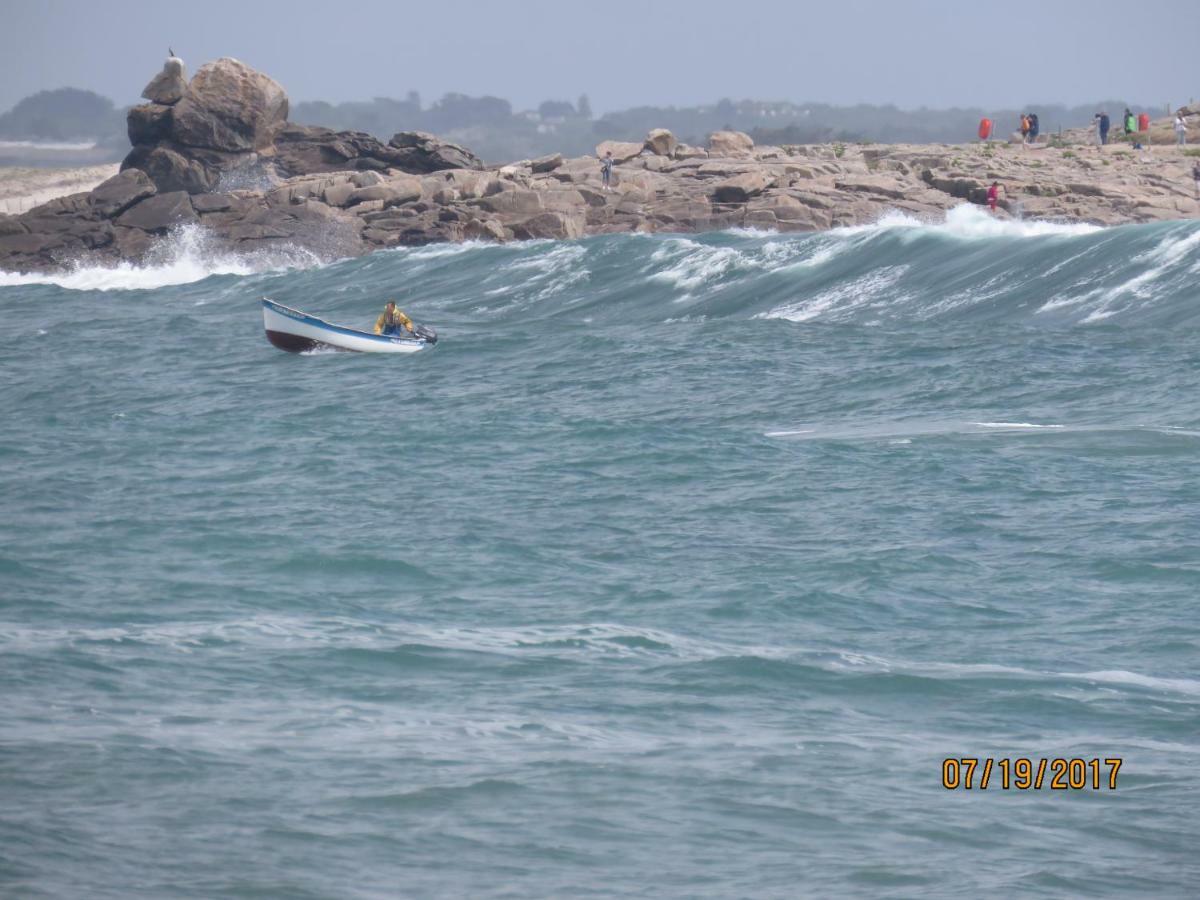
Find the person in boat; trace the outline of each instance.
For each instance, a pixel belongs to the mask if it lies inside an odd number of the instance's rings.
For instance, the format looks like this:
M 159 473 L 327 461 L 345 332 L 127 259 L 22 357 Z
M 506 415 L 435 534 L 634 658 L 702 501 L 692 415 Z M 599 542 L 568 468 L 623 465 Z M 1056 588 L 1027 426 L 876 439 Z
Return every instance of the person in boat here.
M 404 312 L 397 308 L 394 301 L 389 300 L 383 312 L 378 318 L 374 327 L 374 334 L 405 336 L 415 336 L 413 322 Z

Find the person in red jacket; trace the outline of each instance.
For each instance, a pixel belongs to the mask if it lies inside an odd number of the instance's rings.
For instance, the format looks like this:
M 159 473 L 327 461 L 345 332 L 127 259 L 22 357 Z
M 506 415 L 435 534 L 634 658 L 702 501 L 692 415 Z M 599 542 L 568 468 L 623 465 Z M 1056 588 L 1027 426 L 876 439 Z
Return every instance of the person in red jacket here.
M 996 210 L 1000 191 L 1005 191 L 1005 195 L 1007 195 L 1006 189 L 997 181 L 993 181 L 992 185 L 988 188 L 987 195 L 987 202 L 990 210 L 994 213 Z

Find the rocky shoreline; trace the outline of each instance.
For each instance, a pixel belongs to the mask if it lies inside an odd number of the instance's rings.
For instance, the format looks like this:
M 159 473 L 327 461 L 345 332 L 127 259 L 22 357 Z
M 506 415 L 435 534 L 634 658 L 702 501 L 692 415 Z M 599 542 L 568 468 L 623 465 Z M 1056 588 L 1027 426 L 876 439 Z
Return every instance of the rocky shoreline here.
M 418 132 L 396 134 L 386 144 L 367 134 L 290 125 L 286 92 L 272 79 L 231 58 L 206 64 L 187 82 L 182 61 L 171 58 L 143 93 L 148 102 L 129 111 L 131 150 L 119 173 L 90 191 L 60 197 L 19 215 L 0 215 L 0 271 L 50 271 L 82 262 L 100 265 L 144 259 L 158 241 L 180 226 L 201 226 L 217 246 L 236 252 L 281 248 L 307 250 L 329 260 L 391 247 L 468 240 L 505 241 L 639 231 L 695 232 L 738 227 L 804 232 L 868 223 L 895 209 L 935 221 L 960 203 L 984 204 L 987 185 L 997 179 L 1007 188 L 997 215 L 1110 225 L 1200 216 L 1190 171 L 1197 160 L 1173 145 L 1168 124 L 1154 123 L 1146 151 L 1119 144 L 1097 147 L 1082 130 L 1031 147 L 1018 144 L 757 146 L 741 132 L 714 132 L 704 149 L 683 145 L 663 129 L 652 131 L 642 143 L 603 142 L 596 155 L 611 151 L 615 162 L 611 191 L 603 188 L 598 159 L 554 156 L 489 167 L 464 148 Z

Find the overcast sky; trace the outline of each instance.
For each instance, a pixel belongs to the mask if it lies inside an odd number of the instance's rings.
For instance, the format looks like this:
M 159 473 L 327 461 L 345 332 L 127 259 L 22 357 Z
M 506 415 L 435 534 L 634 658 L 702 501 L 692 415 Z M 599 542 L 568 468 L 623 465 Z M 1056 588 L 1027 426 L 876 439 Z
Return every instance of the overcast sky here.
M 570 99 L 587 92 L 597 113 L 631 106 L 711 103 L 723 97 L 837 103 L 893 103 L 903 107 L 981 106 L 991 108 L 1118 98 L 1156 105 L 1180 104 L 1200 94 L 1197 38 L 1200 34 L 1200 0 L 1010 0 L 988 4 L 969 0 L 820 0 L 680 0 L 670 3 L 653 0 L 516 0 L 510 3 L 456 0 L 445 3 L 361 0 L 343 4 L 305 0 L 179 0 L 0 0 L 0 112 L 39 89 L 70 86 L 91 88 L 123 105 L 134 102 L 171 47 L 186 61 L 190 75 L 201 62 L 234 55 L 280 81 L 293 101 L 366 99 L 418 90 L 427 105 L 447 91 L 501 96 L 522 110 L 547 99 Z

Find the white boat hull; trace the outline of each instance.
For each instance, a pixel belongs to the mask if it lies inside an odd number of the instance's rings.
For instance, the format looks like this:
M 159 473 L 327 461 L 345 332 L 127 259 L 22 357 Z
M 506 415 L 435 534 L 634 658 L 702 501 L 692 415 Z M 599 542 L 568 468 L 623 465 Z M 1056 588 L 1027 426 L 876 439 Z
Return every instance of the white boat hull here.
M 434 342 L 420 337 L 402 337 L 391 335 L 377 335 L 329 323 L 316 317 L 264 298 L 262 302 L 264 326 L 268 340 L 277 348 L 290 352 L 303 352 L 325 348 L 356 352 L 410 353 L 420 351 Z

